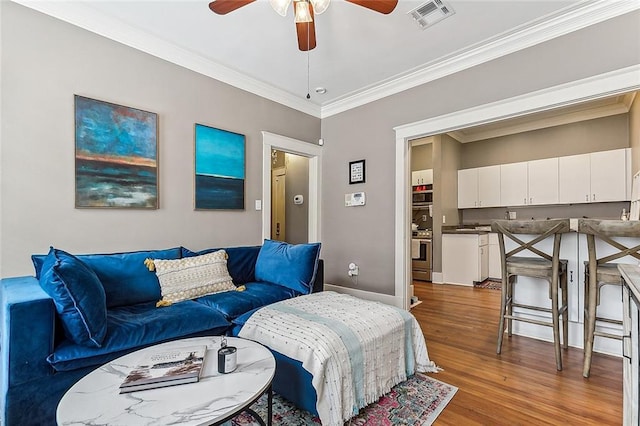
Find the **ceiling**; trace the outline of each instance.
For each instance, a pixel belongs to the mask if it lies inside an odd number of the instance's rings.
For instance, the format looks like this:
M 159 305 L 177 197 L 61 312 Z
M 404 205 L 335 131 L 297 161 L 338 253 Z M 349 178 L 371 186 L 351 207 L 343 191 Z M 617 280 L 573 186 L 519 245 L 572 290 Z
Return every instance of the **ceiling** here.
M 422 30 L 407 13 L 427 1 L 402 0 L 391 14 L 383 15 L 341 0 L 333 0 L 326 12 L 315 17 L 317 47 L 308 53 L 299 51 L 291 9 L 286 17 L 279 16 L 265 0 L 259 0 L 226 15 L 217 15 L 208 10 L 208 0 L 135 0 L 102 1 L 94 0 L 50 1 L 13 0 L 19 3 L 196 71 L 318 117 L 325 117 L 444 76 L 583 27 L 640 8 L 640 2 L 626 2 L 559 0 L 475 0 L 469 1 L 443 0 L 455 14 Z M 326 87 L 326 94 L 316 94 L 315 87 Z

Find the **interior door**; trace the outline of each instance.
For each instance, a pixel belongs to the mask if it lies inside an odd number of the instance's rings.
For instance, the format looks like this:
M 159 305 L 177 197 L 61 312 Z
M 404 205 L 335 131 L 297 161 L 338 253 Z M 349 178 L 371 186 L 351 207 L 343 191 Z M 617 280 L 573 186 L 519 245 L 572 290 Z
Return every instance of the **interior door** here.
M 271 240 L 286 241 L 285 228 L 285 223 L 286 219 L 285 214 L 286 207 L 285 200 L 285 186 L 286 168 L 283 167 L 272 170 L 272 179 L 271 204 L 272 208 L 271 217 Z

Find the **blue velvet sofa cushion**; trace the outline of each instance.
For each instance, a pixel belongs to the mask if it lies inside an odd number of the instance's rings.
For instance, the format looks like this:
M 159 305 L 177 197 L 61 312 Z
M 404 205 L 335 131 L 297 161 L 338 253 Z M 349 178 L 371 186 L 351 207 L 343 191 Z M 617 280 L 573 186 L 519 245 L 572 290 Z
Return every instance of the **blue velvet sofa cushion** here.
M 162 259 L 179 259 L 181 255 L 181 247 L 160 250 L 139 251 L 103 254 L 88 254 L 74 255 L 92 269 L 97 275 L 105 290 L 107 306 L 108 308 L 160 300 L 161 296 L 159 283 L 154 272 L 150 272 L 144 264 L 145 258 Z M 37 277 L 39 277 L 42 259 L 41 255 L 32 255 L 32 261 L 34 265 Z
M 293 245 L 288 243 L 270 240 L 265 240 L 257 258 L 255 269 L 255 276 L 257 281 L 266 281 L 290 288 L 302 294 L 307 294 L 311 292 L 317 270 L 321 244 L 315 243 Z
M 80 260 L 66 252 L 51 247 L 50 251 L 43 263 L 39 282 L 41 287 L 53 300 L 62 323 L 65 335 L 68 339 L 77 344 L 92 347 L 101 347 L 107 331 L 107 320 L 105 292 L 96 274 Z
M 195 301 L 215 309 L 223 314 L 229 321 L 248 311 L 273 303 L 293 297 L 297 296 L 301 294 L 289 288 L 274 284 L 262 282 L 253 282 L 251 283 L 245 283 L 245 291 L 233 291 L 214 294 L 195 299 Z
M 227 263 L 227 267 L 235 285 L 238 286 L 250 282 L 255 281 L 255 268 L 256 260 L 262 246 L 245 246 L 243 247 L 236 247 L 224 248 L 228 256 Z M 219 250 L 222 248 L 211 248 L 195 252 L 181 246 L 182 257 L 189 257 L 196 256 Z
M 114 358 L 114 354 L 132 349 L 158 343 L 164 341 L 192 335 L 203 332 L 213 335 L 224 333 L 230 324 L 221 313 L 202 304 L 191 301 L 185 301 L 157 309 L 154 302 L 113 308 L 108 311 L 107 318 L 107 326 L 108 332 L 102 348 L 92 348 L 76 345 L 68 341 L 63 341 L 47 359 L 56 371 L 69 371 L 93 365 L 100 365 Z

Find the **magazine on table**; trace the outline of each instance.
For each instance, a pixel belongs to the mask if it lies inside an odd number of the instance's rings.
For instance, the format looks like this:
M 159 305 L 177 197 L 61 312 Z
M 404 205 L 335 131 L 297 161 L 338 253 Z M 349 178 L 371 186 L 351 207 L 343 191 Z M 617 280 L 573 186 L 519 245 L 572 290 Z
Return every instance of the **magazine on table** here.
M 120 386 L 120 393 L 126 393 L 136 391 L 189 383 L 198 382 L 203 365 L 206 352 L 206 345 L 200 346 L 183 347 L 165 351 L 151 352 L 141 359 L 136 366 L 128 375 Z

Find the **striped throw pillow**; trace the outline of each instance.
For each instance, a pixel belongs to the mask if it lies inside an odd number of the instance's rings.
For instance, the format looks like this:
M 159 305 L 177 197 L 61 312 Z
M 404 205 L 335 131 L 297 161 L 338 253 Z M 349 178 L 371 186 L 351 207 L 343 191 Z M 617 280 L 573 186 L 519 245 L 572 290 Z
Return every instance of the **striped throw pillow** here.
M 156 305 L 165 306 L 177 302 L 225 291 L 237 290 L 227 269 L 227 254 L 223 249 L 213 252 L 198 256 L 172 260 L 154 259 L 155 270 L 160 284 L 162 298 Z

